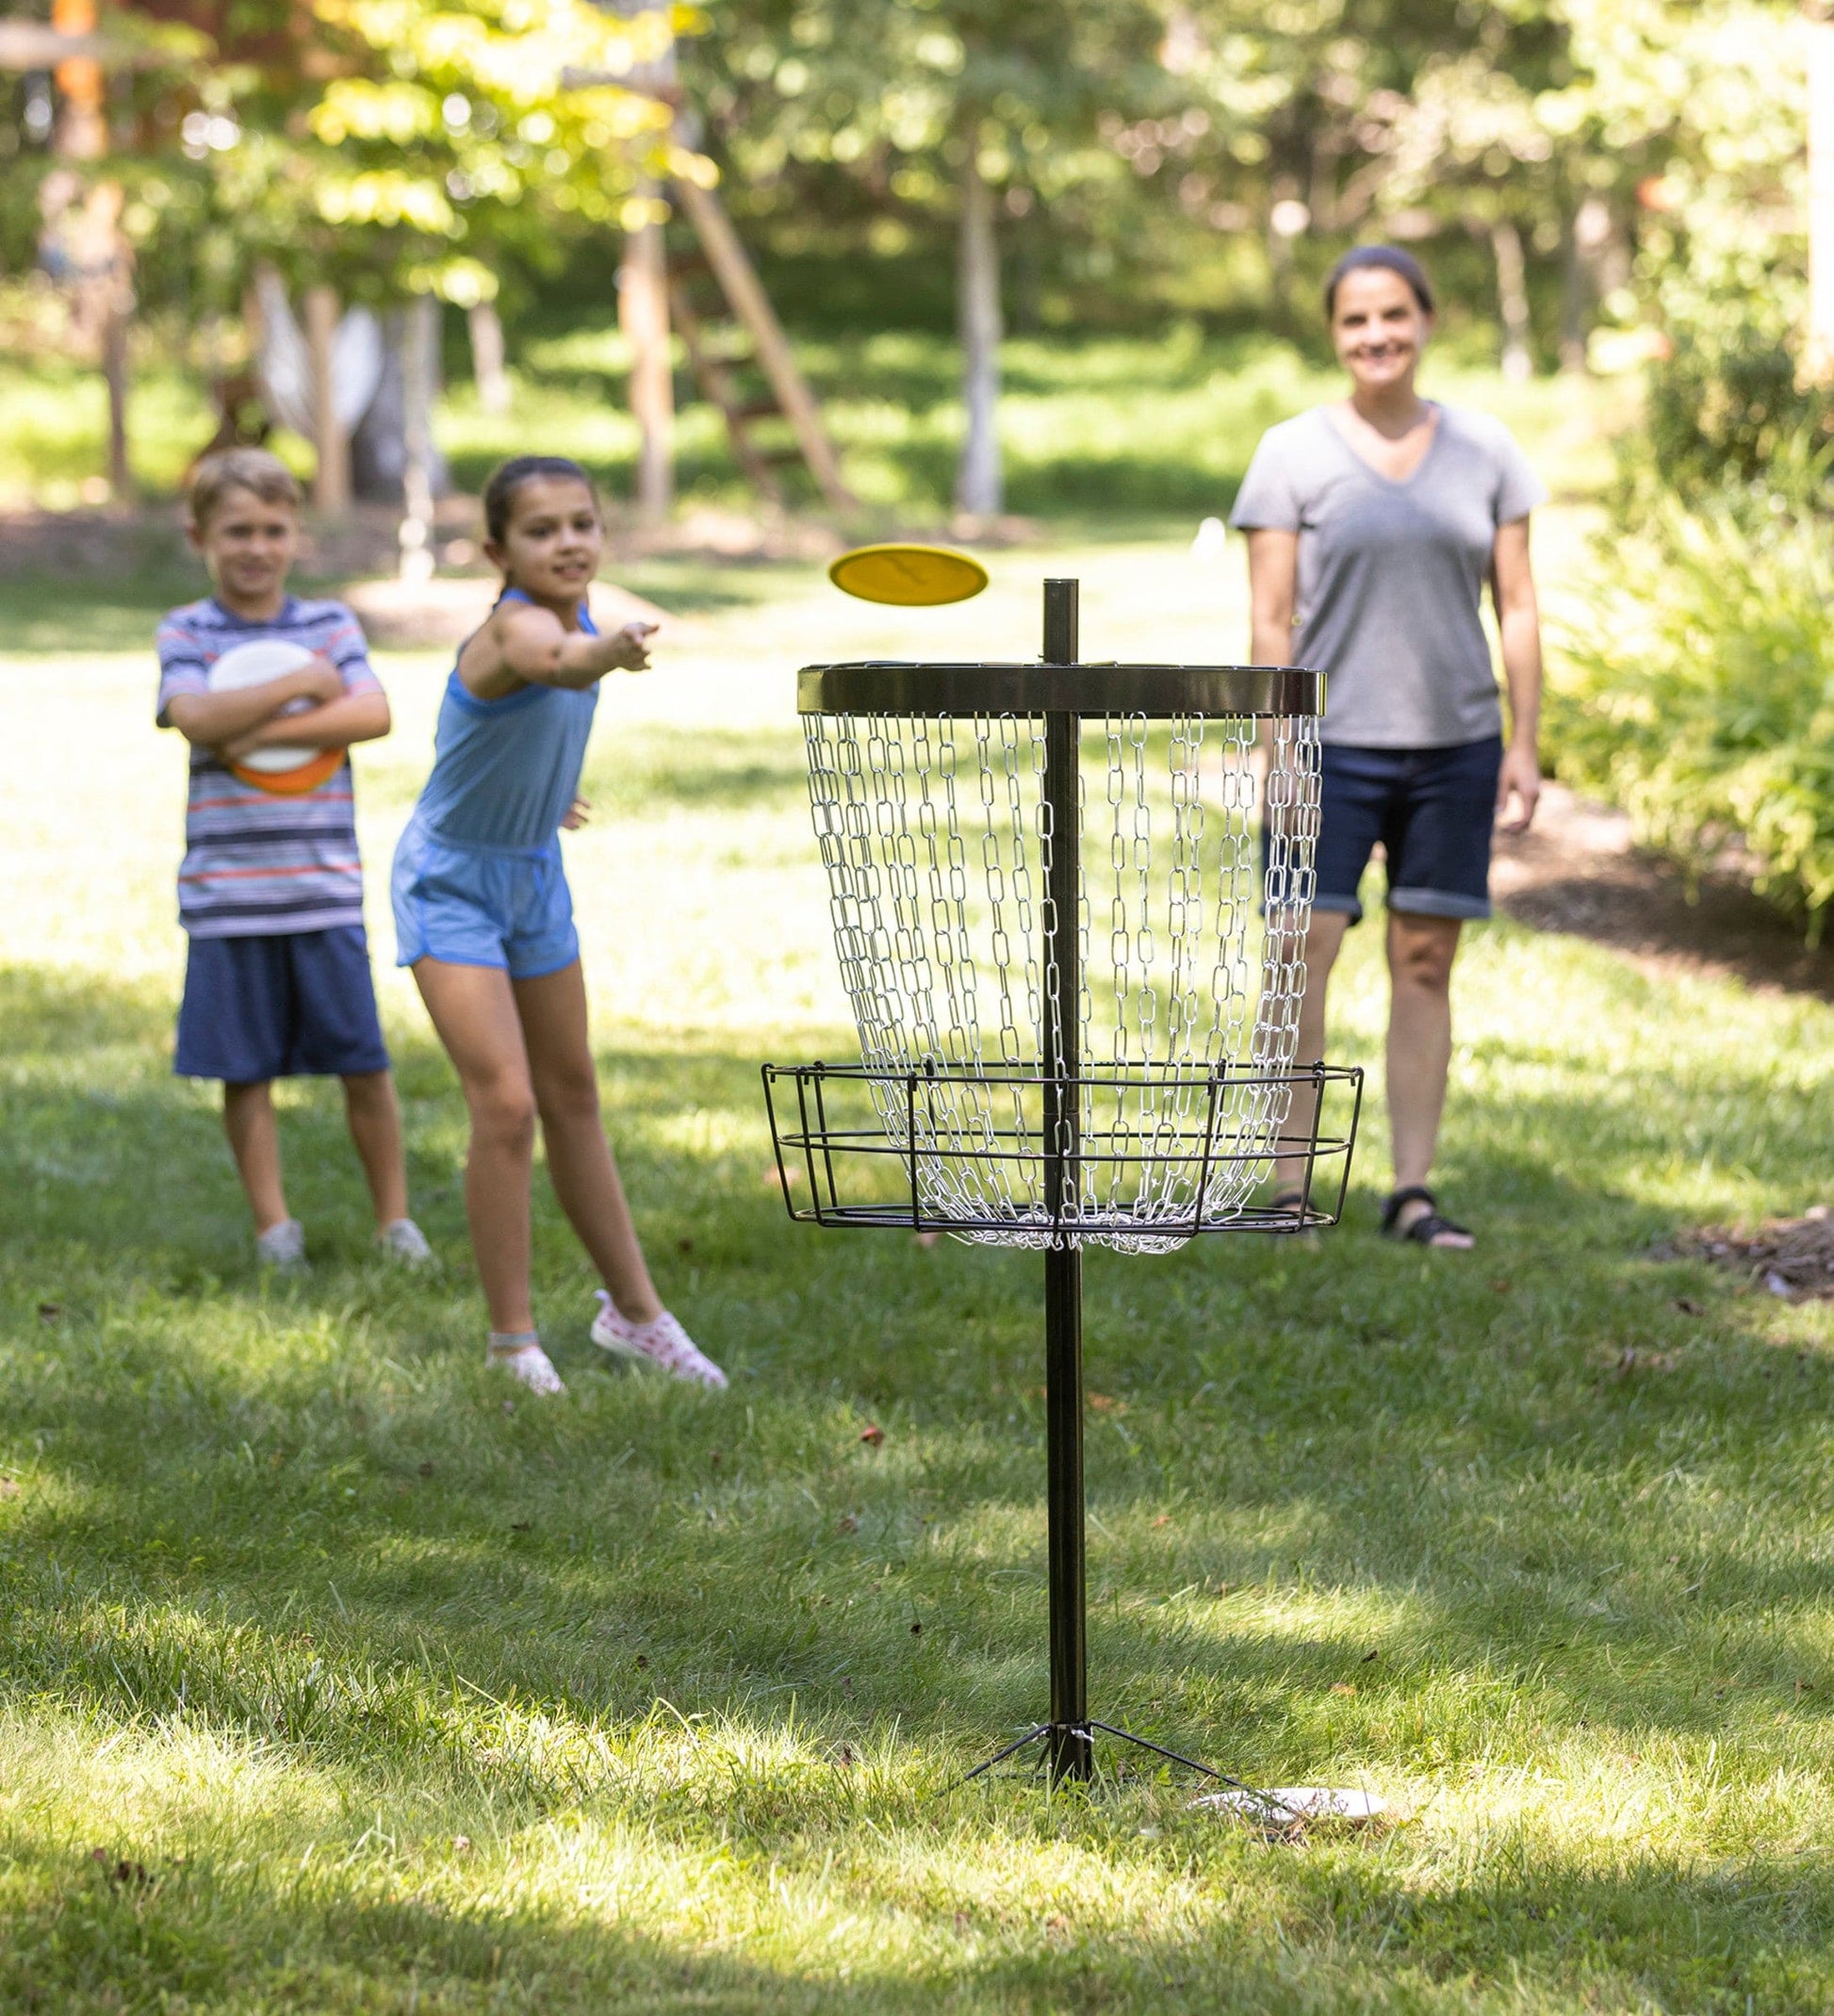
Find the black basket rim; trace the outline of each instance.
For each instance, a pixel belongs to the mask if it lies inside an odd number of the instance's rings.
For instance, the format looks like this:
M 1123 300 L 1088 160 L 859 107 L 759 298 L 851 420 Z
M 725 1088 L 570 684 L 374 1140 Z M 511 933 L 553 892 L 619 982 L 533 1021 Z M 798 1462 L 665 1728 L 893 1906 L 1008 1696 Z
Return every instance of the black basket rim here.
M 1076 714 L 1172 718 L 1188 715 L 1220 718 L 1312 718 L 1323 713 L 1326 680 L 1323 673 L 1302 667 L 1148 664 L 933 663 L 874 660 L 805 666 L 798 671 L 797 708 L 803 714 L 933 716 Z

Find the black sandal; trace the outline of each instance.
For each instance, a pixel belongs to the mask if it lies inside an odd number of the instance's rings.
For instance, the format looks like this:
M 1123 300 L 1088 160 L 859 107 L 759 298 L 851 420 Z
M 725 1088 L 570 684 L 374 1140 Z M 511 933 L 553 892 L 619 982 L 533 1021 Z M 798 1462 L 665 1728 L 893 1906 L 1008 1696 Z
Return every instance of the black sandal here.
M 1439 1213 L 1433 1193 L 1422 1185 L 1396 1189 L 1385 1202 L 1380 1226 L 1381 1235 L 1387 1238 L 1416 1243 L 1433 1249 L 1444 1235 L 1449 1234 L 1467 1238 L 1474 1237 L 1468 1229 L 1450 1221 Z M 1403 1229 L 1399 1226 L 1400 1214 L 1406 1205 L 1416 1202 L 1425 1204 L 1426 1209 Z

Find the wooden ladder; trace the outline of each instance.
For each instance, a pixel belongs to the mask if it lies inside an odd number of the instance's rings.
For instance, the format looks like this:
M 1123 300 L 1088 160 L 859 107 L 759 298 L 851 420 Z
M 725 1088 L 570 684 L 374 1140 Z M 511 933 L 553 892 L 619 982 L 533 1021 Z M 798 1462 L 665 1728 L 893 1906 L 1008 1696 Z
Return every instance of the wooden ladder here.
M 842 479 L 838 460 L 814 398 L 760 280 L 723 207 L 712 191 L 683 178 L 672 182 L 670 194 L 698 240 L 698 256 L 670 260 L 666 281 L 670 319 L 680 336 L 700 392 L 722 412 L 735 459 L 748 480 L 763 497 L 779 506 L 786 500 L 777 471 L 787 463 L 803 462 L 829 507 L 845 510 L 858 502 Z M 794 444 L 772 448 L 758 441 L 754 430 L 759 422 L 778 418 L 788 421 Z M 717 284 L 719 305 L 696 304 L 691 283 L 704 272 Z M 767 389 L 755 399 L 745 396 L 736 374 L 755 365 Z M 742 330 L 745 351 L 716 340 L 721 326 Z

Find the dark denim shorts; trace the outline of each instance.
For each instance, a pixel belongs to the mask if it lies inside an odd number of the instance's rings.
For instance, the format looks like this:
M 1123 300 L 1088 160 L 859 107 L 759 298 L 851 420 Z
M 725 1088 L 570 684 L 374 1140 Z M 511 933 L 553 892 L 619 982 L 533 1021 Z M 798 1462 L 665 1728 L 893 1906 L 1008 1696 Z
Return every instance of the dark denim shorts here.
M 360 925 L 306 932 L 190 940 L 173 1068 L 177 1074 L 248 1085 L 293 1075 L 355 1075 L 386 1071 L 390 1063 L 378 1021 L 366 933 Z
M 1322 749 L 1321 829 L 1318 847 L 1316 910 L 1348 914 L 1352 924 L 1363 917 L 1359 885 L 1377 842 L 1385 848 L 1388 907 L 1391 910 L 1460 919 L 1489 917 L 1488 877 L 1497 787 L 1503 750 L 1501 738 L 1493 736 L 1473 744 L 1412 750 L 1325 745 Z

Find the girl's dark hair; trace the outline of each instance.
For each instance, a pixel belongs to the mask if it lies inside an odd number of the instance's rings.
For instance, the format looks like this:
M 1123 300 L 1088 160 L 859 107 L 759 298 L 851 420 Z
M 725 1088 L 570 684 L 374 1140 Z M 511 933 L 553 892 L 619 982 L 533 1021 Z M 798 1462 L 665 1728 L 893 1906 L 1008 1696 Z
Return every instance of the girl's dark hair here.
M 569 480 L 581 483 L 589 490 L 596 507 L 599 502 L 595 484 L 585 469 L 570 458 L 549 455 L 527 455 L 511 458 L 497 468 L 486 483 L 483 501 L 487 534 L 492 543 L 500 544 L 506 535 L 517 492 L 528 483 L 538 480 Z
M 1401 248 L 1386 244 L 1372 244 L 1353 248 L 1337 260 L 1324 282 L 1323 299 L 1328 320 L 1334 315 L 1336 296 L 1341 283 L 1351 272 L 1373 269 L 1390 271 L 1405 281 L 1422 312 L 1430 315 L 1435 311 L 1432 286 L 1422 266 L 1415 256 Z

